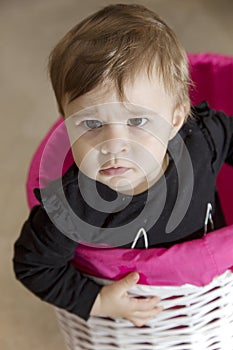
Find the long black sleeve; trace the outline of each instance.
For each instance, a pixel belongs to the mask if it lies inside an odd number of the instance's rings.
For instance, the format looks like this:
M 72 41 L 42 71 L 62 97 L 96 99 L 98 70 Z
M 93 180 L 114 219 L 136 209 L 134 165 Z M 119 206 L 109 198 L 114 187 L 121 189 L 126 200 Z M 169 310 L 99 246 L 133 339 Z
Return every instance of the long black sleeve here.
M 84 276 L 73 267 L 70 261 L 73 257 L 77 243 L 73 241 L 60 232 L 52 223 L 45 211 L 40 205 L 33 208 L 29 217 L 22 229 L 20 236 L 16 242 L 14 248 L 14 253 L 13 264 L 16 277 L 26 287 L 41 299 L 54 305 L 65 309 L 87 320 L 96 297 L 102 287 Z

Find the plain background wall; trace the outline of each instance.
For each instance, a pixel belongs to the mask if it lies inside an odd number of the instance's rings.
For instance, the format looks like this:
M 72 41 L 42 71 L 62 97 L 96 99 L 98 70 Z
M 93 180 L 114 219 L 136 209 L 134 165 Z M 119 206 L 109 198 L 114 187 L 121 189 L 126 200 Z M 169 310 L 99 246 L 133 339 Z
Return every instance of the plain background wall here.
M 41 302 L 15 280 L 12 268 L 13 243 L 18 236 L 21 227 L 28 214 L 24 185 L 30 159 L 36 147 L 45 133 L 58 116 L 55 102 L 46 73 L 47 58 L 50 51 L 62 35 L 78 21 L 90 13 L 107 4 L 117 3 L 116 1 L 78 0 L 0 0 L 0 110 L 1 116 L 0 139 L 1 145 L 0 149 L 1 167 L 0 178 L 1 182 L 0 205 L 1 220 L 0 269 L 0 350 L 7 350 L 51 350 L 61 350 L 65 348 L 51 306 Z M 143 4 L 158 12 L 175 30 L 188 52 L 215 52 L 233 56 L 233 0 L 167 0 L 141 1 L 137 2 Z M 124 3 L 130 3 L 138 1 L 120 1 Z

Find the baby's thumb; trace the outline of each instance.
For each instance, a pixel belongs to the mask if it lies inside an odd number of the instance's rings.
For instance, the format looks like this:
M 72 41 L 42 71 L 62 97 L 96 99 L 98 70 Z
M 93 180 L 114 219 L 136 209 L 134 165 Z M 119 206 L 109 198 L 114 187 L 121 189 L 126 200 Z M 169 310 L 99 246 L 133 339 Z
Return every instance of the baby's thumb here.
M 138 282 L 139 278 L 139 274 L 136 272 L 131 272 L 123 278 L 115 283 L 115 287 L 121 292 L 123 293 L 127 291 Z

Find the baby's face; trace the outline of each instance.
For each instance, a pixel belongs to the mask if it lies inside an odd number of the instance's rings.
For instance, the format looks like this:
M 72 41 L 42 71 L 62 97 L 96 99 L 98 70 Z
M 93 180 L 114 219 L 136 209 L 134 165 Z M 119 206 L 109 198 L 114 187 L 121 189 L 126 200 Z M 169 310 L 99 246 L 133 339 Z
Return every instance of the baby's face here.
M 93 179 L 102 183 L 119 192 L 127 194 L 138 194 L 150 187 L 161 177 L 168 164 L 168 158 L 166 152 L 169 140 L 174 137 L 184 121 L 185 115 L 185 108 L 176 108 L 174 100 L 164 92 L 162 83 L 157 79 L 150 81 L 146 74 L 142 74 L 131 84 L 125 85 L 126 102 L 120 101 L 114 88 L 110 85 L 100 86 L 64 106 L 66 123 L 72 147 L 73 156 L 77 165 L 84 174 Z

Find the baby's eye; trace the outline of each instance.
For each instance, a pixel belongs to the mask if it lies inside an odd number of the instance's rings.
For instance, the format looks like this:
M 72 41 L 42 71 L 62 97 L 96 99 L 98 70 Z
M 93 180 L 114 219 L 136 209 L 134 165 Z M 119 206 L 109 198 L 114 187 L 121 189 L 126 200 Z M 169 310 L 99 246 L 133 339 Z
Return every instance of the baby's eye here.
M 146 118 L 142 118 L 136 117 L 138 118 L 131 118 L 127 120 L 127 125 L 132 126 L 142 126 L 149 120 Z
M 96 129 L 102 127 L 102 125 L 103 125 L 101 121 L 97 120 L 85 120 L 82 122 L 84 126 L 88 129 L 93 129 L 91 130 Z

